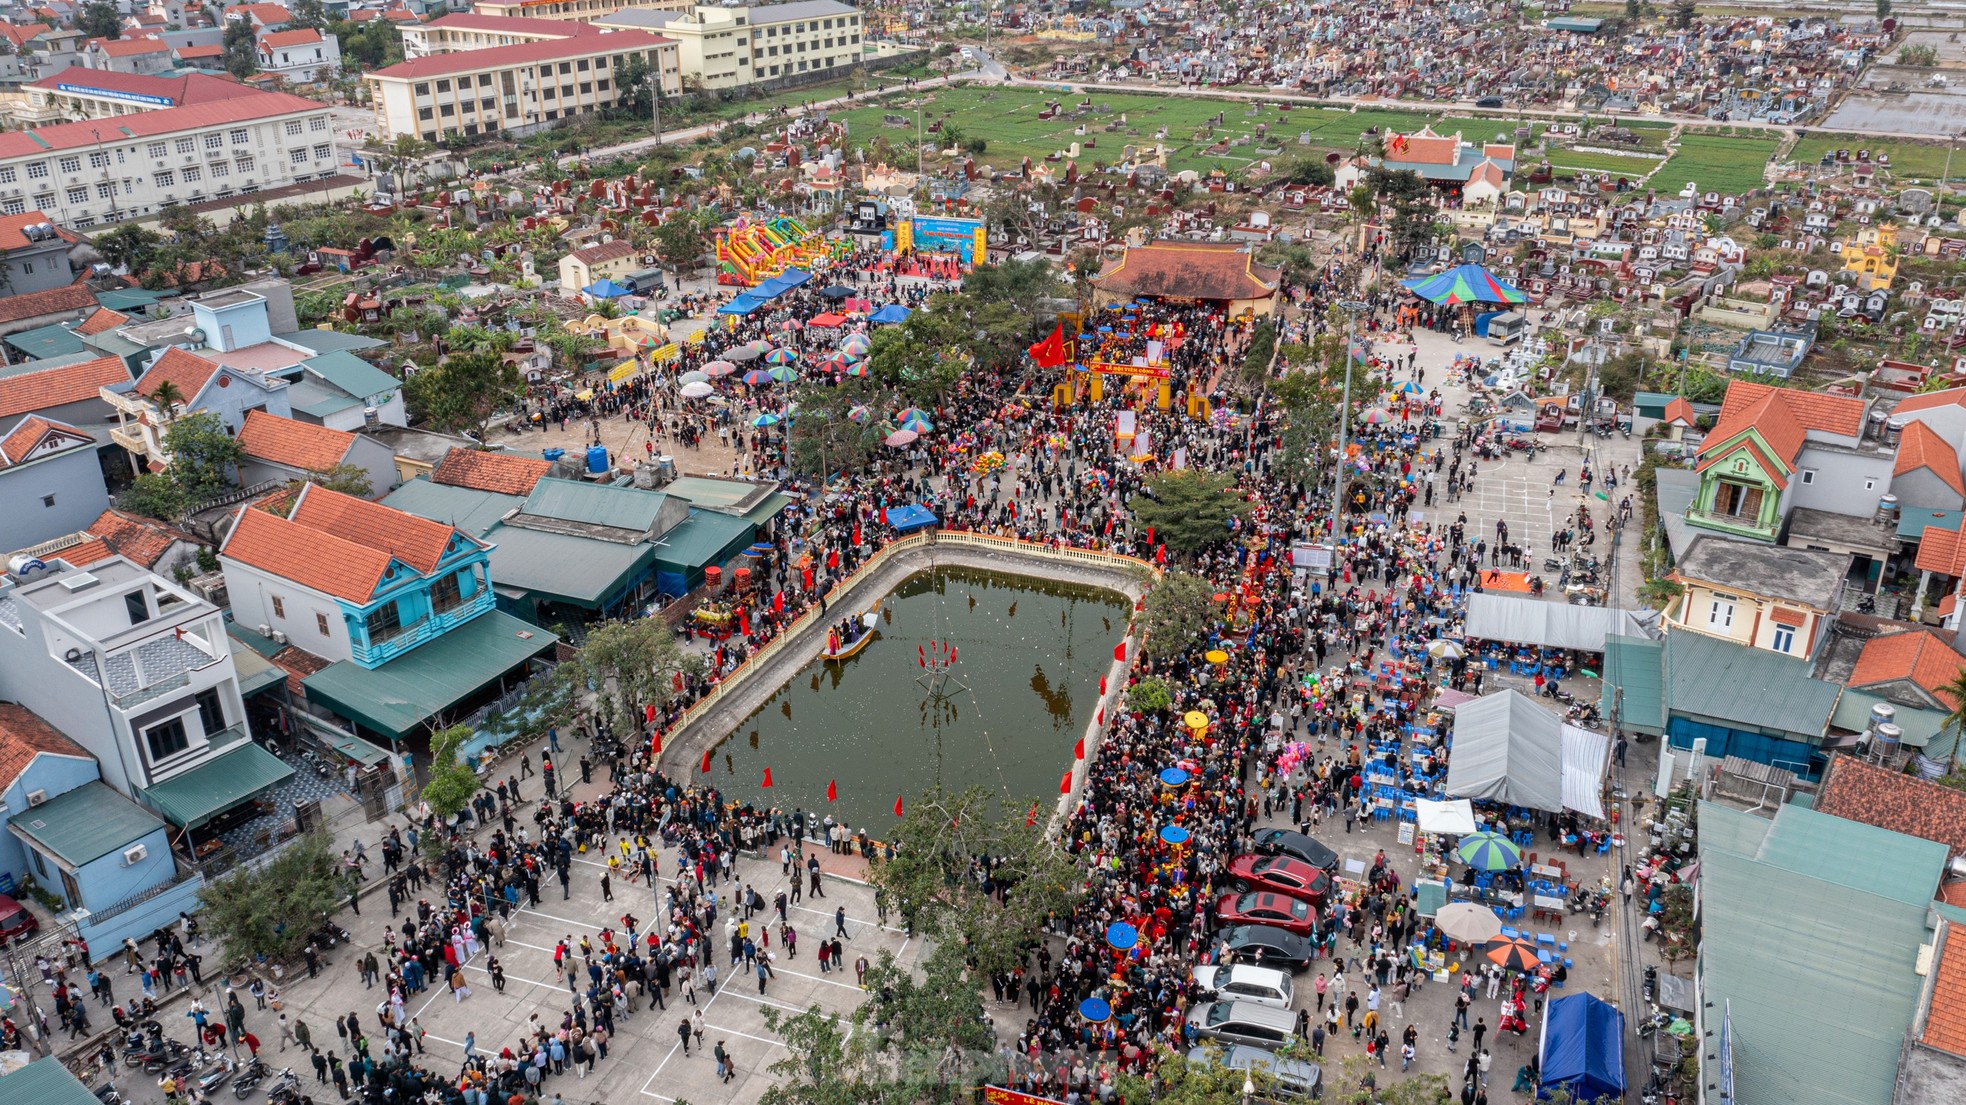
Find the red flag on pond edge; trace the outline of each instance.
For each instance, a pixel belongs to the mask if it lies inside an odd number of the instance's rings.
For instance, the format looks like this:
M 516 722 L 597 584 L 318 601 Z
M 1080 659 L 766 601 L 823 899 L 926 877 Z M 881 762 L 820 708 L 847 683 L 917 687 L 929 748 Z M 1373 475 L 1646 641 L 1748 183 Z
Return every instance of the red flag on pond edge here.
M 902 796 L 898 796 L 894 805 L 894 814 L 897 818 L 903 816 L 904 805 Z
M 1068 770 L 1061 778 L 1060 791 L 1061 794 L 1069 794 L 1071 791 L 1072 777 L 1072 772 Z
M 769 788 L 773 786 L 771 769 L 767 767 L 763 772 L 763 776 L 762 787 Z
M 1116 661 L 1124 662 L 1126 659 L 1126 642 L 1123 640 L 1115 646 L 1113 655 Z
M 662 735 L 659 730 L 651 733 L 651 756 L 659 756 L 662 749 Z
M 707 774 L 711 771 L 712 755 L 712 750 L 706 749 L 703 754 L 701 769 L 701 773 Z
M 837 789 L 836 780 L 829 780 L 826 792 L 827 801 L 832 802 L 837 801 Z
M 1075 760 L 1083 760 L 1085 757 L 1085 750 L 1084 739 L 1080 737 L 1075 746 Z
M 1027 827 L 1035 826 L 1037 822 L 1038 805 L 1035 801 L 1026 816 L 1025 823 Z
M 1066 359 L 1065 346 L 1062 330 L 1062 322 L 1054 327 L 1053 332 L 1044 339 L 1028 347 L 1027 352 L 1040 367 L 1051 368 L 1064 363 Z

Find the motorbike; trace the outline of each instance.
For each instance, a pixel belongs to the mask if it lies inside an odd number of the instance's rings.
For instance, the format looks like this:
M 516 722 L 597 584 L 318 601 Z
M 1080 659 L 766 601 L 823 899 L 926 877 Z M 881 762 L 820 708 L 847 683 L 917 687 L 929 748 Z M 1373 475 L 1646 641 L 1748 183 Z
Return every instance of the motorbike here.
M 1875 599 L 1873 595 L 1866 594 L 1860 598 L 1857 607 L 1858 612 L 1865 614 L 1875 614 Z
M 1645 965 L 1643 973 L 1642 995 L 1645 1001 L 1649 1003 L 1655 1000 L 1657 993 L 1657 980 L 1658 968 L 1654 965 Z
M 192 1084 L 200 1095 L 207 1096 L 215 1092 L 234 1076 L 236 1065 L 231 1059 L 221 1055 L 204 1073 L 195 1077 Z
M 259 1056 L 255 1056 L 239 1069 L 233 1080 L 233 1090 L 236 1098 L 244 1099 L 269 1075 L 269 1069 Z
M 1642 1020 L 1637 1027 L 1637 1033 L 1642 1038 L 1651 1036 L 1670 1025 L 1673 1019 L 1670 1013 L 1654 1007 L 1653 1011 Z

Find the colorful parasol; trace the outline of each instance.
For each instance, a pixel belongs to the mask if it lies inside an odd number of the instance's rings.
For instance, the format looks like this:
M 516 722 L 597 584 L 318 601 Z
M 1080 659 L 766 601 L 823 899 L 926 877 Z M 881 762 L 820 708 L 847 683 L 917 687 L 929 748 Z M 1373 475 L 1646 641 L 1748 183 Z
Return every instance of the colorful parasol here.
M 1438 304 L 1496 303 L 1507 304 L 1522 304 L 1528 302 L 1528 296 L 1521 290 L 1499 279 L 1482 266 L 1465 264 L 1429 277 L 1403 281 L 1401 285 L 1417 296 Z

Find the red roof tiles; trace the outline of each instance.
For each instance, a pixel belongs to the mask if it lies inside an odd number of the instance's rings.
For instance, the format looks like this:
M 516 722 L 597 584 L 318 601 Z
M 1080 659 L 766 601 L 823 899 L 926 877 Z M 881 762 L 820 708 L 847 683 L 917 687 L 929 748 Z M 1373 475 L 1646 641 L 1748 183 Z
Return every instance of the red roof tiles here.
M 508 495 L 528 495 L 551 468 L 551 463 L 542 459 L 459 448 L 453 448 L 435 468 L 431 478 L 434 483 Z
M 0 419 L 99 397 L 101 387 L 128 382 L 130 377 L 124 363 L 117 357 L 106 357 L 80 363 L 0 378 Z
M 0 323 L 8 323 L 73 311 L 81 311 L 96 306 L 95 294 L 86 284 L 76 283 L 32 293 L 0 297 Z M 4 149 L 12 134 L 0 133 L 0 157 L 10 156 Z
M 196 543 L 190 535 L 158 521 L 140 518 L 108 509 L 83 531 L 105 550 L 101 555 L 87 561 L 79 561 L 73 558 L 74 549 L 64 550 L 60 555 L 72 564 L 83 566 L 114 555 L 120 555 L 146 568 L 154 569 L 172 546 L 180 542 Z
M 1675 397 L 1664 409 L 1662 421 L 1668 425 L 1679 423 L 1691 428 L 1697 422 L 1697 413 L 1688 400 L 1683 397 Z
M 651 33 L 618 29 L 605 35 L 582 35 L 428 56 L 409 60 L 369 73 L 370 77 L 399 80 L 419 80 L 451 74 L 597 56 L 603 54 L 648 50 L 673 40 Z
M 1944 844 L 1955 854 L 1966 852 L 1966 793 L 1842 754 L 1832 756 L 1819 789 L 1815 808 L 1823 813 Z
M 1959 458 L 1955 450 L 1922 421 L 1909 421 L 1905 426 L 1901 435 L 1894 468 L 1894 476 L 1902 475 L 1920 468 L 1928 469 L 1936 475 L 1954 492 L 1966 497 L 1966 480 L 1962 480 Z
M 313 29 L 296 29 L 265 33 L 259 39 L 260 48 L 268 50 L 287 46 L 304 45 L 322 41 L 321 32 Z
M 249 413 L 237 436 L 238 441 L 247 456 L 288 466 L 309 472 L 325 472 L 344 461 L 355 439 L 353 434 L 321 426 L 307 424 L 257 410 Z
M 289 517 L 293 522 L 393 556 L 423 574 L 433 573 L 456 532 L 452 527 L 393 508 L 310 484 L 302 489 L 299 501 Z
M 1868 405 L 1861 399 L 1778 387 L 1741 380 L 1731 381 L 1723 399 L 1721 419 L 1725 420 L 1734 411 L 1751 405 L 1770 395 L 1777 396 L 1805 429 L 1855 437 L 1860 433 Z
M 92 336 L 113 330 L 129 322 L 129 317 L 108 308 L 99 307 L 74 327 L 72 332 L 85 336 Z
M 165 135 L 217 125 L 262 120 L 305 112 L 325 112 L 326 106 L 291 94 L 252 90 L 252 95 L 113 117 L 109 119 L 60 124 L 24 131 L 0 133 L 0 158 L 30 157 L 52 151 L 92 147 L 100 141 L 115 141 L 117 137 L 140 138 Z
M 287 673 L 286 681 L 289 694 L 304 698 L 304 679 L 329 666 L 329 660 L 290 645 L 270 656 L 269 661 Z
M 1232 244 L 1159 241 L 1131 248 L 1092 280 L 1100 289 L 1126 295 L 1163 296 L 1212 300 L 1261 299 L 1275 294 L 1280 270 L 1255 263 L 1253 255 Z
M 1956 923 L 1948 923 L 1944 949 L 1939 961 L 1933 968 L 1933 989 L 1921 1042 L 1929 1047 L 1966 1058 L 1966 926 Z
M 19 704 L 0 704 L 0 791 L 10 787 L 38 754 L 44 753 L 88 759 L 88 753 L 35 713 Z
M 68 444 L 60 446 L 51 453 L 93 442 L 93 438 L 87 432 L 65 424 L 37 416 L 31 416 L 24 419 L 0 441 L 0 468 L 24 462 L 51 434 L 61 434 L 69 440 Z
M 1920 629 L 1879 636 L 1866 643 L 1848 680 L 1850 687 L 1862 687 L 1903 680 L 1912 682 L 1951 708 L 1960 705 L 1954 696 L 1944 690 L 1959 674 L 1966 663 L 1949 642 L 1931 630 Z
M 1946 576 L 1957 576 L 1962 574 L 1962 565 L 1966 563 L 1966 556 L 1962 555 L 1961 531 L 1939 529 L 1933 526 L 1929 526 L 1922 532 L 1914 566 L 1923 571 L 1929 571 Z
M 144 373 L 136 382 L 135 391 L 147 398 L 154 398 L 158 388 L 167 380 L 175 386 L 182 404 L 191 404 L 218 370 L 217 365 L 174 346 L 168 348 Z
M 371 598 L 387 570 L 391 559 L 388 553 L 363 546 L 252 507 L 243 508 L 221 551 L 222 556 L 328 595 L 361 605 Z

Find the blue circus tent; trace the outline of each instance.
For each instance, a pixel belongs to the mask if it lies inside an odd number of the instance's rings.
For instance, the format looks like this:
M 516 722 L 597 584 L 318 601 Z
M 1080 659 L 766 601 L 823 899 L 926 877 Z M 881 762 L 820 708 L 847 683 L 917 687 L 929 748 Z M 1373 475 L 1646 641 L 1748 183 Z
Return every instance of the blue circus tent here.
M 1421 298 L 1440 304 L 1491 303 L 1522 304 L 1528 302 L 1527 294 L 1497 277 L 1480 265 L 1464 264 L 1432 276 L 1402 281 L 1402 286 Z
M 868 317 L 871 322 L 884 324 L 905 322 L 911 315 L 911 310 L 898 304 L 890 304 L 881 308 Z
M 1578 993 L 1549 1002 L 1543 1026 L 1540 1054 L 1541 1082 L 1537 1090 L 1538 1099 L 1548 1099 L 1555 1088 L 1562 1087 L 1570 1093 L 1569 1100 L 1582 1104 L 1622 1100 L 1626 1089 L 1623 1055 L 1624 1016 L 1619 1010 L 1588 993 Z
M 605 278 L 589 285 L 582 290 L 587 294 L 600 299 L 611 299 L 631 294 L 629 289 Z

